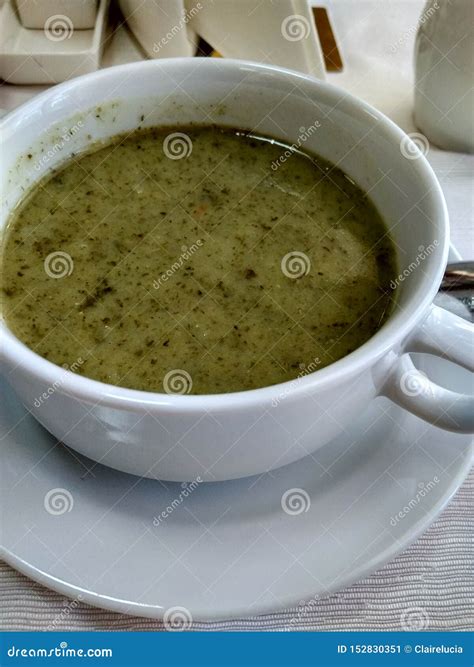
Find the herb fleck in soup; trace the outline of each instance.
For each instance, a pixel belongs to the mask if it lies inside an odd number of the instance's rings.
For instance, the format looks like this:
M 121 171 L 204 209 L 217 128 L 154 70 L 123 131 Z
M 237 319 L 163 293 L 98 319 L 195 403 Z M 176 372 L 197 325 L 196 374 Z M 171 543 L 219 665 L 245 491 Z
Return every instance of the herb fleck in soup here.
M 139 131 L 75 158 L 34 189 L 11 218 L 3 251 L 4 312 L 9 328 L 23 342 L 46 359 L 93 379 L 124 387 L 161 392 L 219 393 L 251 389 L 286 381 L 328 365 L 358 348 L 380 328 L 390 311 L 392 296 L 390 282 L 396 274 L 394 249 L 383 222 L 372 202 L 343 172 L 318 157 L 297 152 L 269 139 L 222 128 L 192 127 Z

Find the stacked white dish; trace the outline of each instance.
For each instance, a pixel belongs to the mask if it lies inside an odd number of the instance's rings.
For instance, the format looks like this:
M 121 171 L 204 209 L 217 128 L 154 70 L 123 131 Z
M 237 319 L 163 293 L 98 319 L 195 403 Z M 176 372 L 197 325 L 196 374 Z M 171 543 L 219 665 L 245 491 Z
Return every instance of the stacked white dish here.
M 119 4 L 123 14 L 117 21 L 110 13 L 109 0 L 47 0 L 43 2 L 6 0 L 0 10 L 0 77 L 12 84 L 54 84 L 107 66 L 149 58 L 182 57 L 196 55 L 200 36 L 225 57 L 248 59 L 292 68 L 321 78 L 325 77 L 323 58 L 310 5 L 306 0 L 279 0 L 277 4 L 255 0 L 200 0 L 120 0 Z

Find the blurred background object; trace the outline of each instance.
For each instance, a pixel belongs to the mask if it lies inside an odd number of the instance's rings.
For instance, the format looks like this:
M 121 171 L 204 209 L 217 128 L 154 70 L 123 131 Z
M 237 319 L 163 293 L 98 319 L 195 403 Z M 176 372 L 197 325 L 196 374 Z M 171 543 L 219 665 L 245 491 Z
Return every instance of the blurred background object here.
M 224 57 L 247 59 L 270 64 L 284 66 L 325 79 L 324 62 L 314 18 L 309 2 L 305 0 L 279 0 L 273 3 L 256 0 L 201 0 L 195 4 L 193 0 L 187 0 L 187 13 L 197 9 L 191 20 L 191 24 L 195 31 Z
M 190 25 L 194 15 L 200 11 L 199 7 L 201 3 L 191 4 L 187 11 L 184 0 L 119 0 L 119 5 L 125 21 L 146 54 L 149 58 L 187 56 L 193 56 L 196 52 L 197 38 Z
M 75 29 L 74 18 L 78 19 L 77 12 L 72 12 L 73 18 L 57 12 L 48 16 L 40 30 L 24 27 L 17 9 L 18 5 L 11 0 L 6 0 L 0 10 L 0 77 L 9 83 L 18 84 L 52 84 L 61 82 L 70 78 L 95 71 L 100 68 L 102 52 L 109 25 L 108 10 L 110 0 L 100 0 L 97 9 L 94 3 L 88 3 L 86 15 L 94 12 L 93 29 Z M 32 13 L 30 22 L 36 24 L 43 15 L 43 10 L 40 6 L 40 11 Z M 73 0 L 57 0 L 57 11 L 69 4 L 73 5 Z M 49 12 L 54 4 L 53 0 L 48 0 L 46 4 L 50 7 Z M 76 4 L 83 5 L 83 0 L 75 0 Z M 90 23 L 83 20 L 78 23 Z
M 326 70 L 341 71 L 342 61 L 327 10 L 322 7 L 313 9 L 307 0 L 111 0 L 82 0 L 0 0 L 0 77 L 12 84 L 53 84 L 108 66 L 146 58 L 184 57 L 209 55 L 245 59 L 288 67 L 324 79 Z
M 97 15 L 98 0 L 17 0 L 16 5 L 21 23 L 25 28 L 43 30 L 52 19 L 60 17 L 67 18 L 70 26 L 74 30 L 94 28 Z
M 474 153 L 474 2 L 470 0 L 428 0 L 421 15 L 415 46 L 415 123 L 429 140 L 443 149 L 464 152 Z

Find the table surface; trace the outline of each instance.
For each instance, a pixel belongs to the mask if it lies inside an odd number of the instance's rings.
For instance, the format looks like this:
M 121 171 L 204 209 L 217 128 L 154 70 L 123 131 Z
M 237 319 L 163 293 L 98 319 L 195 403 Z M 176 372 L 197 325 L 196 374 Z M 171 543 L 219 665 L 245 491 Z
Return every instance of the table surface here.
M 439 519 L 419 540 L 396 559 L 374 574 L 335 595 L 317 601 L 294 629 L 308 630 L 351 629 L 401 629 L 401 617 L 408 606 L 426 619 L 430 630 L 439 629 L 466 630 L 474 627 L 473 605 L 472 550 L 474 479 L 471 475 Z M 416 131 L 412 116 L 413 100 L 413 47 L 417 21 L 424 4 L 423 0 L 330 0 L 323 3 L 328 8 L 344 63 L 344 72 L 327 75 L 329 81 L 362 98 L 383 112 L 409 133 Z M 47 629 L 52 623 L 57 630 L 157 630 L 163 628 L 159 622 L 117 614 L 93 608 L 81 603 L 73 605 L 62 596 L 36 584 L 0 561 L 0 598 L 2 602 L 0 629 L 31 630 Z M 431 145 L 427 157 L 438 177 L 446 198 L 450 215 L 452 242 L 465 259 L 474 259 L 473 226 L 474 201 L 473 192 L 474 156 L 442 151 Z M 270 615 L 215 624 L 196 624 L 195 629 L 282 629 L 294 615 L 294 609 Z M 7 84 L 0 87 L 0 108 L 11 110 L 44 88 L 36 86 L 11 86 Z

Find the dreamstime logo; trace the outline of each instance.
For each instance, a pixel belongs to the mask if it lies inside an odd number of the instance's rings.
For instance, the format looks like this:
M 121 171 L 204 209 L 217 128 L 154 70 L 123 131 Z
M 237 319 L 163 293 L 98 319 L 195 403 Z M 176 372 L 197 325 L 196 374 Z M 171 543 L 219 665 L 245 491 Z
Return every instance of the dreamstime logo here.
M 48 255 L 44 261 L 44 269 L 46 273 L 50 278 L 57 279 L 63 278 L 71 275 L 74 267 L 74 263 L 71 256 L 67 253 L 60 251 L 56 251 Z
M 54 516 L 58 516 L 70 512 L 73 508 L 74 504 L 72 494 L 67 489 L 61 488 L 54 488 L 47 492 L 44 498 L 44 507 L 48 513 Z
M 404 630 L 409 632 L 412 631 L 419 631 L 426 630 L 429 625 L 429 617 L 425 609 L 421 607 L 411 607 L 404 610 L 401 615 L 401 625 Z
M 432 254 L 439 244 L 438 240 L 436 239 L 426 247 L 421 244 L 418 248 L 418 253 L 414 261 L 411 262 L 396 279 L 390 281 L 390 288 L 393 290 L 397 288 L 404 280 L 410 276 L 412 272 L 416 270 L 424 260 Z
M 169 608 L 165 611 L 163 620 L 166 631 L 185 631 L 191 628 L 193 622 L 193 618 L 191 612 L 187 608 L 179 606 Z
M 48 17 L 44 25 L 44 33 L 49 40 L 56 42 L 63 41 L 70 38 L 74 31 L 73 21 L 68 16 L 59 14 Z
M 424 395 L 430 396 L 433 394 L 430 381 L 424 372 L 418 370 L 413 368 L 404 372 L 401 377 L 399 384 L 402 391 L 406 396 L 412 397 Z
M 415 132 L 407 134 L 403 137 L 400 143 L 400 149 L 401 153 L 406 159 L 413 160 L 419 159 L 422 156 L 428 155 L 429 147 L 429 141 L 423 134 Z
M 288 41 L 293 42 L 300 41 L 307 38 L 309 36 L 311 29 L 310 24 L 307 18 L 301 15 L 296 14 L 288 16 L 282 21 L 281 28 L 281 35 Z
M 66 641 L 62 641 L 53 648 L 36 647 L 27 649 L 23 648 L 16 648 L 13 644 L 8 649 L 6 654 L 10 657 L 36 657 L 41 658 L 45 657 L 62 658 L 112 658 L 114 651 L 110 648 L 89 648 L 87 649 L 70 647 Z
M 293 516 L 308 512 L 311 505 L 310 495 L 303 489 L 299 488 L 293 488 L 288 490 L 282 495 L 281 502 L 281 506 L 286 514 Z
M 166 374 L 163 380 L 163 385 L 164 391 L 168 394 L 177 394 L 182 395 L 191 393 L 193 382 L 191 376 L 187 371 L 180 369 L 173 369 Z
M 311 267 L 311 263 L 309 258 L 305 253 L 298 251 L 291 251 L 284 256 L 281 261 L 281 270 L 285 276 L 291 279 L 298 279 L 308 274 Z
M 193 144 L 190 138 L 186 133 L 176 132 L 168 135 L 163 142 L 163 151 L 168 158 L 172 160 L 177 160 L 191 156 Z

